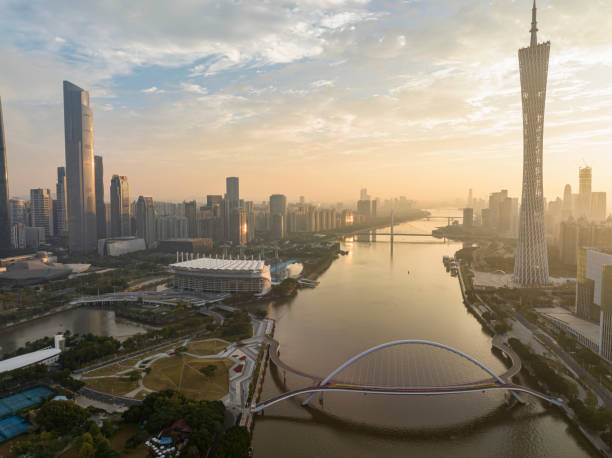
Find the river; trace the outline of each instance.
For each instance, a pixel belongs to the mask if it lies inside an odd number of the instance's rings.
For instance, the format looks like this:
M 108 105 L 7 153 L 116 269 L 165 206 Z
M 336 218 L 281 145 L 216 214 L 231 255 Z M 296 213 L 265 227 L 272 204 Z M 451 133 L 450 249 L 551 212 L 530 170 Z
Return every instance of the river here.
M 491 339 L 463 305 L 458 280 L 446 273 L 441 256 L 454 254 L 462 245 L 425 237 L 396 237 L 392 248 L 387 236 L 378 236 L 376 243 L 345 241 L 343 248 L 351 253 L 337 259 L 321 277 L 318 288 L 301 290 L 291 302 L 269 306 L 267 315 L 276 320 L 275 338 L 280 342 L 281 358 L 290 365 L 311 374 L 326 375 L 347 359 L 372 346 L 398 339 L 424 339 L 447 344 L 471 355 L 496 372 L 502 373 L 505 365 L 491 353 Z M 460 456 L 481 457 L 565 457 L 596 456 L 584 439 L 557 413 L 530 397 L 527 405 L 510 409 L 505 406 L 503 392 L 490 392 L 435 397 L 379 396 L 350 393 L 326 393 L 321 404 L 317 395 L 308 408 L 301 407 L 298 397 L 267 408 L 264 415 L 256 417 L 253 444 L 256 457 L 401 457 L 411 456 L 434 457 Z M 268 366 L 261 399 L 266 399 L 288 390 L 308 386 L 308 381 L 287 374 L 286 384 L 277 369 Z M 420 220 L 395 226 L 395 233 L 421 233 L 429 231 L 442 222 Z M 376 377 L 392 375 L 391 358 L 382 358 Z M 421 368 L 435 365 L 427 360 L 427 351 L 415 352 L 415 357 Z M 447 355 L 450 367 L 456 360 Z
M 69 310 L 28 322 L 24 324 L 0 330 L 0 354 L 9 353 L 22 346 L 27 342 L 36 340 L 46 336 L 52 336 L 58 332 L 69 330 L 73 333 L 85 334 L 90 333 L 98 335 L 115 337 L 121 341 L 132 335 L 142 332 L 146 332 L 147 328 L 142 325 L 116 317 L 114 311 L 84 307 Z

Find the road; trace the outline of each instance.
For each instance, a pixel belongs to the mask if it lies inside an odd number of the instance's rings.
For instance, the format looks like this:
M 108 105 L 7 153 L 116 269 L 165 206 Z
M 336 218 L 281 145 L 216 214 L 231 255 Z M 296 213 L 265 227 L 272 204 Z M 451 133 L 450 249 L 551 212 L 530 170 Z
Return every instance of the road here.
M 520 315 L 515 318 L 535 335 L 551 350 L 573 371 L 598 395 L 608 409 L 612 409 L 612 397 L 607 389 L 594 377 L 585 369 L 575 361 L 573 357 L 557 344 L 556 341 L 538 327 L 534 325 Z

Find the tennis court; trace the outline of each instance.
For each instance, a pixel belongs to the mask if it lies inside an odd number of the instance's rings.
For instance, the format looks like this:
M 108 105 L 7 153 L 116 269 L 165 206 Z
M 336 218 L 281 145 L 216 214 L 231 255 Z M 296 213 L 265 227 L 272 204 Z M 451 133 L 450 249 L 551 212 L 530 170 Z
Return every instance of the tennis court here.
M 49 397 L 54 392 L 50 389 L 43 386 L 39 386 L 14 395 L 13 395 L 0 399 L 0 418 L 16 414 L 23 409 L 39 404 L 45 399 Z
M 18 416 L 13 416 L 0 421 L 0 442 L 2 442 L 25 432 L 29 429 L 30 423 Z

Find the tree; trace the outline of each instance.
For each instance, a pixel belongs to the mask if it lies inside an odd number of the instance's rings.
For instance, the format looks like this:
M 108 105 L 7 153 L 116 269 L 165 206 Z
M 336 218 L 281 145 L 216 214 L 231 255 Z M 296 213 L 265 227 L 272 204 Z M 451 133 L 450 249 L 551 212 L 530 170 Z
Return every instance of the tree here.
M 200 369 L 200 372 L 208 378 L 212 378 L 216 372 L 217 367 L 214 365 L 210 364 Z
M 62 435 L 68 434 L 81 425 L 89 418 L 89 412 L 70 401 L 49 401 L 40 408 L 36 417 L 36 421 L 48 431 L 56 432 Z
M 246 427 L 235 425 L 226 430 L 222 437 L 216 453 L 217 458 L 246 458 L 249 456 L 250 436 Z

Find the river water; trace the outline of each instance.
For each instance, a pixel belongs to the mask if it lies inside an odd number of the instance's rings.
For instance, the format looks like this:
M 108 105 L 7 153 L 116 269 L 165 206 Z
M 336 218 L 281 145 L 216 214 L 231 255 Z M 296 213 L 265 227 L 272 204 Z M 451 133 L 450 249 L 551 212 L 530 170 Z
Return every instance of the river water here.
M 36 340 L 46 336 L 52 336 L 59 332 L 69 330 L 73 333 L 85 334 L 90 333 L 103 336 L 113 336 L 120 340 L 141 332 L 146 332 L 147 328 L 139 324 L 116 317 L 114 311 L 84 307 L 73 309 L 32 321 L 26 324 L 0 330 L 0 354 L 9 353 L 22 346 L 27 342 Z
M 318 288 L 301 290 L 292 301 L 279 305 L 269 305 L 268 315 L 276 320 L 275 338 L 280 342 L 281 359 L 304 372 L 324 376 L 349 358 L 368 348 L 388 341 L 404 339 L 423 339 L 447 344 L 474 357 L 497 373 L 503 373 L 505 366 L 491 352 L 491 339 L 463 305 L 458 280 L 447 273 L 442 262 L 443 255 L 453 255 L 462 245 L 423 237 L 396 237 L 392 248 L 387 236 L 378 236 L 375 244 L 346 240 L 343 248 L 351 253 L 339 258 L 320 278 Z M 351 393 L 327 393 L 321 399 L 318 394 L 306 409 L 300 406 L 300 399 L 294 398 L 269 407 L 255 422 L 253 445 L 256 457 L 445 457 L 450 456 L 491 457 L 569 457 L 594 456 L 591 448 L 563 418 L 534 399 L 527 399 L 529 404 L 510 409 L 505 406 L 503 392 L 488 392 L 435 397 L 380 396 Z M 287 374 L 285 382 L 277 369 L 269 365 L 262 393 L 262 400 L 290 390 L 308 386 L 309 381 Z M 420 220 L 395 226 L 395 233 L 426 233 L 441 222 Z M 414 352 L 419 366 L 413 370 L 435 371 L 443 356 L 433 351 L 431 361 L 427 359 L 428 351 Z M 376 370 L 376 377 L 392 376 L 398 363 L 397 358 L 383 358 Z M 457 361 L 446 354 L 450 366 Z

